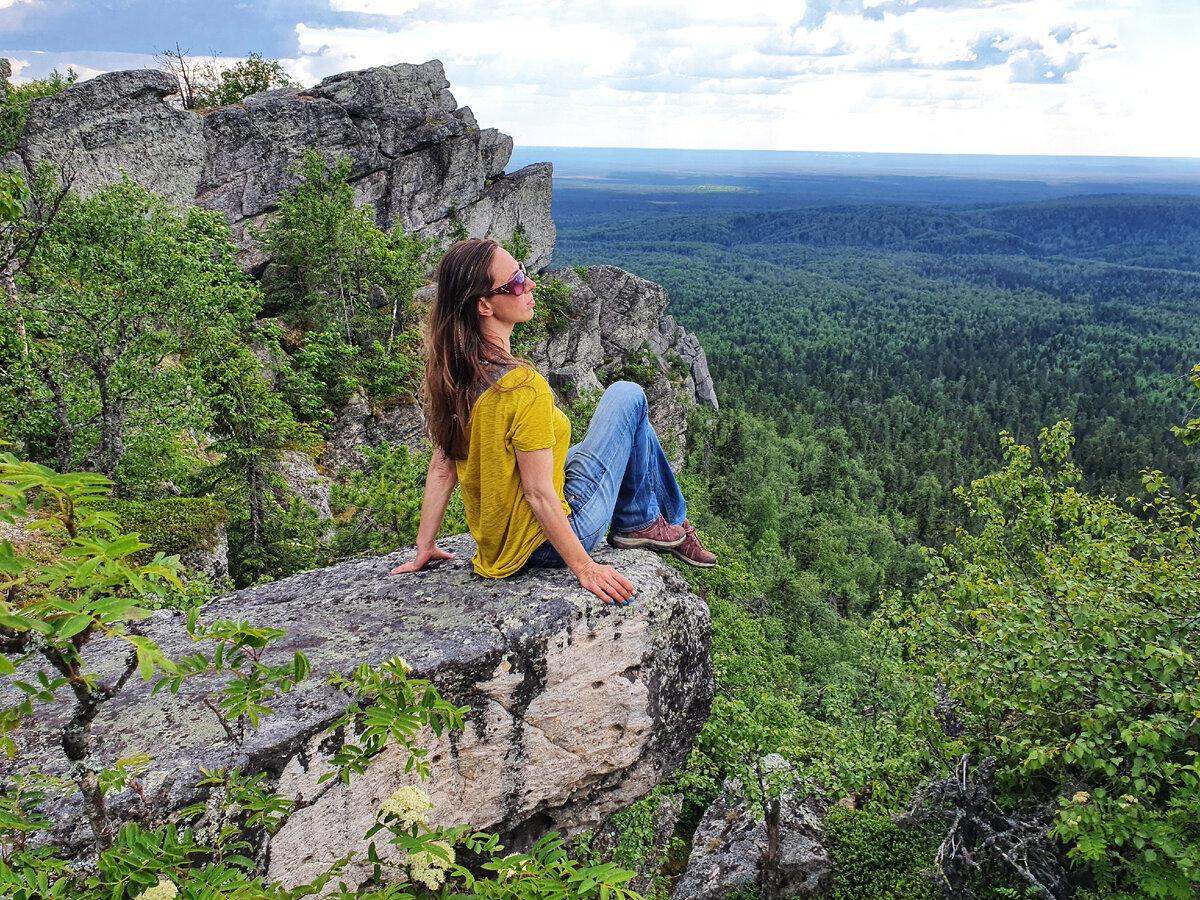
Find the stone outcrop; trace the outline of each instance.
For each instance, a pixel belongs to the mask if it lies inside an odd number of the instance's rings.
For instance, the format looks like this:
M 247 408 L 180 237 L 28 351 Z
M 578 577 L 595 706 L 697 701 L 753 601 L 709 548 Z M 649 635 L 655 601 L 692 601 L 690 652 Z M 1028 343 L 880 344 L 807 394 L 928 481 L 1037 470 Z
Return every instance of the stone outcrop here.
M 310 88 L 274 90 L 247 97 L 243 104 L 199 113 L 181 109 L 165 99 L 178 91 L 173 77 L 152 69 L 108 73 L 31 103 L 27 128 L 17 149 L 27 171 L 45 159 L 74 174 L 74 187 L 86 196 L 119 179 L 122 169 L 146 188 L 164 194 L 180 208 L 193 205 L 221 211 L 231 225 L 244 267 L 257 270 L 265 261 L 251 235 L 251 226 L 260 226 L 276 207 L 280 194 L 300 183 L 292 169 L 310 147 L 335 160 L 348 156 L 352 162 L 350 178 L 359 204 L 371 204 L 380 228 L 399 227 L 426 237 L 442 237 L 452 229 L 454 215 L 470 235 L 508 239 L 519 222 L 533 243 L 530 267 L 546 266 L 552 256 L 555 234 L 550 212 L 551 166 L 540 163 L 506 175 L 513 140 L 494 129 L 480 129 L 470 108 L 457 106 L 439 60 L 418 65 L 400 64 L 335 75 Z
M 193 205 L 206 155 L 200 116 L 168 104 L 164 99 L 178 91 L 174 77 L 155 69 L 109 73 L 75 84 L 55 96 L 33 100 L 17 151 L 31 173 L 41 161 L 60 166 L 76 191 L 87 196 L 120 179 L 122 172 L 145 187 L 164 195 L 178 207 Z
M 204 701 L 220 684 L 208 675 L 186 680 L 178 696 L 155 695 L 136 677 L 101 709 L 93 725 L 95 756 L 102 764 L 143 752 L 156 758 L 143 790 L 159 816 L 205 797 L 195 785 L 199 767 L 240 766 L 250 772 L 266 772 L 276 789 L 300 805 L 261 853 L 271 876 L 293 883 L 313 877 L 341 854 L 357 848 L 382 799 L 412 781 L 398 754 L 385 750 L 347 787 L 337 779 L 318 782 L 345 736 L 328 729 L 349 703 L 345 693 L 325 683 L 326 674 L 401 655 L 414 667 L 414 677 L 430 677 L 448 700 L 470 707 L 465 730 L 427 741 L 434 775 L 423 785 L 434 800 L 432 819 L 440 824 L 465 823 L 503 833 L 509 846 L 523 846 L 551 828 L 572 834 L 639 799 L 683 761 L 710 708 L 713 695 L 709 611 L 673 570 L 649 552 L 603 550 L 598 557 L 619 567 L 637 586 L 636 603 L 624 608 L 606 607 L 558 570 L 537 570 L 499 582 L 480 579 L 471 570 L 472 541 L 466 535 L 443 542 L 458 559 L 413 576 L 387 576 L 412 550 L 313 571 L 214 601 L 205 608 L 204 619 L 231 618 L 288 630 L 265 661 L 284 662 L 303 649 L 313 666 L 313 677 L 271 702 L 276 711 L 240 744 L 232 742 Z M 70 710 L 67 702 L 38 707 L 36 720 L 16 733 L 21 755 L 1 768 L 36 766 L 45 772 L 64 772 L 59 731 Z M 142 625 L 172 658 L 195 652 L 179 614 L 160 613 Z M 79 852 L 88 839 L 87 826 L 76 805 L 68 801 L 51 810 L 59 839 Z M 124 651 L 111 645 L 97 670 L 110 679 L 123 667 Z M 131 792 L 108 798 L 117 815 L 133 815 Z M 347 872 L 347 884 L 367 880 L 369 866 Z M 17 695 L 4 678 L 4 702 Z
M 592 266 L 582 276 L 572 268 L 552 272 L 569 286 L 574 314 L 568 327 L 539 341 L 530 355 L 552 385 L 569 400 L 587 392 L 601 389 L 601 378 L 606 382 L 620 378 L 638 381 L 646 390 L 652 422 L 674 465 L 681 463 L 688 408 L 698 403 L 717 409 L 718 403 L 704 352 L 695 336 L 686 331 L 664 312 L 670 299 L 664 287 L 613 266 Z
M 460 226 L 471 236 L 508 239 L 521 224 L 534 246 L 527 263 L 534 271 L 550 262 L 556 232 L 550 215 L 552 168 L 540 163 L 506 174 L 513 140 L 494 129 L 480 129 L 470 108 L 457 106 L 438 60 L 419 65 L 400 64 L 331 76 L 313 87 L 276 90 L 246 97 L 244 103 L 200 113 L 181 109 L 166 99 L 177 91 L 173 76 L 153 70 L 108 73 L 33 102 L 18 150 L 0 162 L 30 172 L 43 160 L 58 164 L 71 174 L 74 187 L 87 196 L 120 178 L 122 172 L 181 207 L 194 205 L 221 211 L 231 225 L 244 267 L 260 272 L 266 261 L 252 235 L 276 208 L 280 194 L 300 183 L 293 170 L 307 148 L 316 148 L 330 160 L 349 157 L 357 202 L 373 207 L 377 225 L 441 239 Z M 716 408 L 717 400 L 702 347 L 665 313 L 666 289 L 611 266 L 598 266 L 581 277 L 570 269 L 556 273 L 572 287 L 576 317 L 565 330 L 540 342 L 531 355 L 567 400 L 601 387 L 600 379 L 633 378 L 646 388 L 654 424 L 674 464 L 681 463 L 687 408 L 697 402 Z M 363 467 L 360 447 L 387 441 L 423 448 L 423 417 L 415 405 L 377 409 L 359 394 L 338 414 L 320 461 L 330 475 L 344 466 Z
M 423 452 L 426 447 L 424 415 L 419 405 L 413 403 L 374 408 L 365 393 L 359 389 L 338 413 L 331 427 L 320 462 L 329 473 L 335 474 L 344 467 L 365 469 L 367 464 L 361 449 L 387 442 L 396 445 L 403 444 L 414 452 Z
M 719 900 L 736 891 L 750 887 L 761 887 L 764 879 L 764 860 L 768 854 L 768 835 L 762 809 L 755 809 L 747 802 L 737 781 L 727 781 L 718 797 L 705 813 L 693 838 L 693 849 L 686 870 L 675 887 L 671 900 Z M 833 882 L 832 865 L 822 843 L 824 832 L 823 821 L 829 803 L 818 796 L 803 797 L 799 792 L 790 789 L 780 796 L 777 864 L 769 875 L 773 882 L 770 896 L 796 898 L 819 898 L 828 896 Z M 771 754 L 761 763 L 766 770 L 785 768 L 787 764 L 778 754 Z
M 229 575 L 228 556 L 229 545 L 225 523 L 219 522 L 216 533 L 209 542 L 185 551 L 179 554 L 180 565 L 189 573 L 197 573 L 205 575 L 213 585 L 221 585 Z

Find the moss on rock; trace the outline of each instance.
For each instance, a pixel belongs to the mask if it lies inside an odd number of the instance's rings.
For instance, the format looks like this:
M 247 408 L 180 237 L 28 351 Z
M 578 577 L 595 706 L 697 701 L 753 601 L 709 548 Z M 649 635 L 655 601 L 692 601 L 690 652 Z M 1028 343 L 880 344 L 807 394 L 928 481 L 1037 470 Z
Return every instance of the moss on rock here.
M 214 500 L 198 498 L 168 498 L 149 501 L 111 499 L 95 504 L 100 508 L 113 512 L 118 517 L 120 530 L 126 533 L 138 533 L 151 549 L 168 555 L 179 554 L 197 548 L 212 549 L 217 541 L 219 526 L 229 518 L 224 504 Z

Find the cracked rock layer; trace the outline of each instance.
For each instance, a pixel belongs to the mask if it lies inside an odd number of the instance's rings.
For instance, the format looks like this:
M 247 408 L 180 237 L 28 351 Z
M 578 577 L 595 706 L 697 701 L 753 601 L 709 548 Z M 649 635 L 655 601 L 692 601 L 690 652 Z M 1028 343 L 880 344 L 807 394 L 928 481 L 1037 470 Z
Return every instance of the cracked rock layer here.
M 300 806 L 263 852 L 271 876 L 293 884 L 314 877 L 349 850 L 365 851 L 361 840 L 382 801 L 403 784 L 415 783 L 398 752 L 386 751 L 347 787 L 335 778 L 318 783 L 344 736 L 329 730 L 350 699 L 324 682 L 326 674 L 401 656 L 454 703 L 471 707 L 464 731 L 425 740 L 434 773 L 423 785 L 434 801 L 431 821 L 499 831 L 510 846 L 523 846 L 551 829 L 572 833 L 641 798 L 683 761 L 710 710 L 713 694 L 708 608 L 660 558 L 643 551 L 601 551 L 597 557 L 618 567 L 637 587 L 636 603 L 624 608 L 606 607 L 580 587 L 565 569 L 534 570 L 499 582 L 481 579 L 471 571 L 472 541 L 464 535 L 441 542 L 458 558 L 417 575 L 389 577 L 386 573 L 413 552 L 347 562 L 232 594 L 205 607 L 205 619 L 232 618 L 288 630 L 266 659 L 277 664 L 303 649 L 313 666 L 313 677 L 274 701 L 275 712 L 240 745 L 231 742 L 204 701 L 221 683 L 210 676 L 189 679 L 175 698 L 135 679 L 101 710 L 94 724 L 95 756 L 105 764 L 142 752 L 154 757 L 154 776 L 145 787 L 164 812 L 200 800 L 199 767 L 237 766 L 267 775 Z M 17 733 L 21 751 L 15 767 L 63 772 L 59 735 L 70 708 L 64 703 L 39 708 L 37 720 Z M 171 658 L 194 652 L 181 615 L 157 614 L 145 627 Z M 75 802 L 54 809 L 59 841 L 80 850 L 89 837 Z M 98 668 L 110 678 L 121 668 L 120 648 L 114 647 Z M 117 816 L 138 814 L 135 806 L 117 801 L 112 805 Z M 348 880 L 367 879 L 365 868 L 346 873 Z

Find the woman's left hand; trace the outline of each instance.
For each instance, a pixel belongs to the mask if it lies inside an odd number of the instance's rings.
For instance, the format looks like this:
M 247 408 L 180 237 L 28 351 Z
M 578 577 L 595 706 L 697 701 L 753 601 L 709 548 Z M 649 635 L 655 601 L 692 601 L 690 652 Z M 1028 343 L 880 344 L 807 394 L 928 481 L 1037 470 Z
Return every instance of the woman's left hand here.
M 575 573 L 581 585 L 602 600 L 611 604 L 624 605 L 632 601 L 635 591 L 632 582 L 612 567 L 591 561 Z

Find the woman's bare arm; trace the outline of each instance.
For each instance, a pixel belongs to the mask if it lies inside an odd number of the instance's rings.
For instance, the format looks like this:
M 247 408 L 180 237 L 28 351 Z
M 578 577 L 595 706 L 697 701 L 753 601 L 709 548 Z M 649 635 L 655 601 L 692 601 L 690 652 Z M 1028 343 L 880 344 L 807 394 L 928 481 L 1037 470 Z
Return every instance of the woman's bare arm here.
M 554 462 L 552 448 L 533 451 L 516 451 L 517 462 L 526 499 L 549 542 L 578 579 L 581 585 L 607 603 L 622 603 L 632 599 L 634 592 L 633 584 L 617 570 L 599 563 L 591 558 L 572 529 L 553 484 Z
M 443 521 L 450 498 L 457 483 L 457 470 L 454 462 L 446 457 L 440 448 L 435 448 L 429 466 L 423 499 L 417 539 L 417 555 L 415 559 L 392 570 L 391 575 L 417 571 L 423 568 L 432 560 L 452 559 L 456 556 L 437 547 L 436 537 Z

